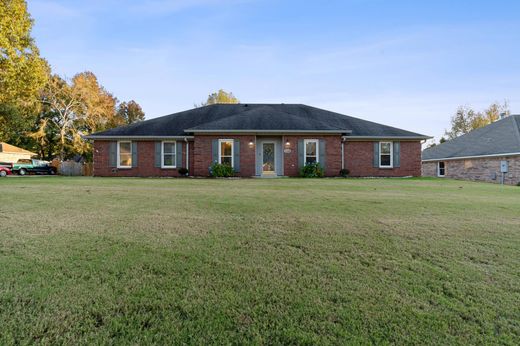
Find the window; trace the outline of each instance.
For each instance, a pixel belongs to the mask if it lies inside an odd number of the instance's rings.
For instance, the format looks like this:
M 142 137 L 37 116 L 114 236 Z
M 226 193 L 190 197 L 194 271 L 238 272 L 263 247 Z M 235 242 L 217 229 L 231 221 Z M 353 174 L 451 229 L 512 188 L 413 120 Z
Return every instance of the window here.
M 232 167 L 233 167 L 234 163 L 233 158 L 234 151 L 233 146 L 233 140 L 226 140 L 222 139 L 220 140 L 219 141 L 219 163 L 222 164 L 226 164 Z
M 445 162 L 440 161 L 439 163 L 438 161 L 438 176 L 440 177 L 444 177 L 445 175 Z
M 393 143 L 391 142 L 380 142 L 379 145 L 379 166 L 382 168 L 389 168 L 393 167 Z
M 162 158 L 161 167 L 164 168 L 176 168 L 176 143 L 175 141 L 172 141 L 168 142 L 162 142 Z
M 132 143 L 129 141 L 121 141 L 119 142 L 118 143 L 117 150 L 118 164 L 118 168 L 131 168 L 132 166 Z
M 319 141 L 314 139 L 310 140 L 304 140 L 304 152 L 305 164 L 319 162 L 318 151 Z

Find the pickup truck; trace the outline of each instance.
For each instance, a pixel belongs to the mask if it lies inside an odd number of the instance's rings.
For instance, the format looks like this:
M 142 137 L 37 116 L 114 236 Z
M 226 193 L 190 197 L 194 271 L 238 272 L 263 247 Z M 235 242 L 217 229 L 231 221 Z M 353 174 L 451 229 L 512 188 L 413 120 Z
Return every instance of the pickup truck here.
M 34 159 L 20 159 L 15 163 L 13 165 L 12 170 L 13 172 L 23 176 L 24 175 L 32 173 L 37 174 L 48 174 L 52 175 L 56 174 L 56 168 L 52 166 L 51 167 L 47 161 L 45 161 Z

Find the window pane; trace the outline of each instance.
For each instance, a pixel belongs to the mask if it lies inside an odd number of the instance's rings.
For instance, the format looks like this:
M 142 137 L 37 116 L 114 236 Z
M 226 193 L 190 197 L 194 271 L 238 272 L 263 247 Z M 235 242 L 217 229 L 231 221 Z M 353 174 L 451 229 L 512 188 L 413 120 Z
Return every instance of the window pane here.
M 316 157 L 308 156 L 306 158 L 306 163 L 315 163 L 316 161 Z
M 131 154 L 120 154 L 120 166 L 131 166 L 132 164 L 132 158 Z
M 165 141 L 164 146 L 164 153 L 175 153 L 175 143 L 166 143 Z
M 381 166 L 390 166 L 391 162 L 391 159 L 390 155 L 381 155 Z
M 221 156 L 231 156 L 232 154 L 232 142 L 228 142 L 230 141 L 226 142 L 221 142 Z
M 163 164 L 165 166 L 175 166 L 175 155 L 171 154 L 166 154 L 164 155 Z
M 232 165 L 232 158 L 229 156 L 225 157 L 221 157 L 221 162 L 222 164 L 226 164 L 230 166 Z
M 306 155 L 309 156 L 316 156 L 316 142 L 307 142 L 306 145 Z
M 120 142 L 120 154 L 131 154 L 131 143 L 129 142 Z
M 390 154 L 391 152 L 391 143 L 381 143 L 381 154 Z

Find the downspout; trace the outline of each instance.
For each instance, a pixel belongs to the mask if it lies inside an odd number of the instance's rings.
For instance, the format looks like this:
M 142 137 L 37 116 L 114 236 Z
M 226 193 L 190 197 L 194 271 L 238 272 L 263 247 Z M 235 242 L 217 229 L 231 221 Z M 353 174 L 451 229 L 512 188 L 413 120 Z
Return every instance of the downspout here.
M 344 145 L 345 139 L 342 138 L 341 145 L 341 169 L 343 170 L 345 168 L 344 151 Z
M 190 175 L 191 171 L 190 173 L 189 166 L 189 143 L 187 139 L 188 138 L 184 138 L 184 140 L 186 144 L 186 167 L 188 170 L 188 175 Z

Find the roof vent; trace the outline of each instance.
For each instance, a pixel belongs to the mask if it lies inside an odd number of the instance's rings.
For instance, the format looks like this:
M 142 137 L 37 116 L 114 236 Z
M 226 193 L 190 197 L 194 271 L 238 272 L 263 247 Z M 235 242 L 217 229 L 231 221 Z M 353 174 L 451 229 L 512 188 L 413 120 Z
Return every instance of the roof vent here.
M 244 107 L 248 107 L 248 104 L 244 104 Z

